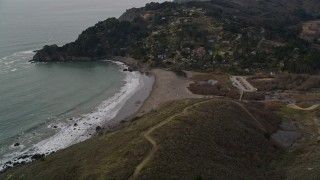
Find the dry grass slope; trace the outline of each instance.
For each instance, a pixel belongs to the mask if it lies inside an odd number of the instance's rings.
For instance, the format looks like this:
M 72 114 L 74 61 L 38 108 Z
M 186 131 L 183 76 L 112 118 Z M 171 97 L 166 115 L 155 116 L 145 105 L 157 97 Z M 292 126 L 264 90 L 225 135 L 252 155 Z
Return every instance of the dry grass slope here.
M 153 135 L 159 145 L 159 151 L 149 165 L 147 165 L 140 175 L 140 179 L 160 179 L 169 177 L 173 179 L 194 179 L 198 178 L 207 179 L 252 179 L 281 178 L 281 173 L 269 168 L 272 159 L 276 159 L 280 151 L 274 148 L 264 136 L 258 125 L 253 121 L 251 117 L 236 104 L 230 101 L 223 101 L 208 102 L 191 110 L 187 113 L 177 117 L 172 121 L 158 130 Z M 270 131 L 274 130 L 274 126 L 278 121 L 277 117 L 268 115 L 256 109 L 250 108 L 250 112 L 257 116 L 262 124 L 269 124 L 268 129 Z
M 281 151 L 274 147 L 266 137 L 264 132 L 260 129 L 258 124 L 262 124 L 266 130 L 270 132 L 274 131 L 280 120 L 268 111 L 260 110 L 248 104 L 243 105 L 259 122 L 258 123 L 245 111 L 232 101 L 221 99 L 209 101 L 193 106 L 196 102 L 205 101 L 209 99 L 189 99 L 169 102 L 157 110 L 136 119 L 132 122 L 124 124 L 112 132 L 89 140 L 57 152 L 41 160 L 19 167 L 8 170 L 5 174 L 0 175 L 0 179 L 85 179 L 127 179 L 131 177 L 137 165 L 147 156 L 151 149 L 151 144 L 144 138 L 143 134 L 156 125 L 174 116 L 171 121 L 158 128 L 150 134 L 159 147 L 154 155 L 138 175 L 136 179 L 188 179 L 201 178 L 238 179 L 266 179 L 284 177 L 279 170 L 269 166 L 272 161 L 276 159 Z M 193 107 L 184 112 L 187 107 Z

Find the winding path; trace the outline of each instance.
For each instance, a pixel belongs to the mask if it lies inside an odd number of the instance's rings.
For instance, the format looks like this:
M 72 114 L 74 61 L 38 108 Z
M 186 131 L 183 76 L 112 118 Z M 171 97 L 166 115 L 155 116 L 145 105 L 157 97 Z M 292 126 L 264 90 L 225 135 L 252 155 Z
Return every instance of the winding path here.
M 302 108 L 298 106 L 295 104 L 288 104 L 287 107 L 298 110 L 302 110 L 307 111 L 313 110 L 319 106 L 320 104 L 313 105 L 307 108 Z
M 141 171 L 146 164 L 151 160 L 154 155 L 158 150 L 159 149 L 157 144 L 155 140 L 152 138 L 151 133 L 152 133 L 157 129 L 163 126 L 168 123 L 175 118 L 180 115 L 185 113 L 192 108 L 201 104 L 203 104 L 210 101 L 225 101 L 232 102 L 236 104 L 242 108 L 258 125 L 261 130 L 265 132 L 266 131 L 262 124 L 245 108 L 242 104 L 236 101 L 230 100 L 214 99 L 212 99 L 208 100 L 202 101 L 186 107 L 187 108 L 184 108 L 182 112 L 174 114 L 167 119 L 150 128 L 148 131 L 143 134 L 144 138 L 151 143 L 152 147 L 151 151 L 148 154 L 142 161 L 138 166 L 137 165 L 133 174 L 129 179 L 136 179 L 139 175 Z

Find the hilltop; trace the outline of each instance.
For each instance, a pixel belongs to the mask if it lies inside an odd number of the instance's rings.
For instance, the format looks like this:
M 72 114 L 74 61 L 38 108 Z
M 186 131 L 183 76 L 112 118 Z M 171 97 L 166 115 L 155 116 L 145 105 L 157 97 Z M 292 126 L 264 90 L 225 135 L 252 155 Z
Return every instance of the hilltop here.
M 289 11 L 294 11 L 299 9 L 303 11 L 307 14 L 309 14 L 315 17 L 319 17 L 320 13 L 320 2 L 316 0 L 271 0 L 267 1 L 263 0 L 258 1 L 246 0 L 225 0 L 225 2 L 230 2 L 244 6 L 258 8 L 262 9 L 264 5 L 268 5 L 270 8 L 270 5 L 287 8 L 286 9 Z M 181 3 L 185 3 L 193 1 L 191 0 L 175 0 L 172 2 Z M 198 1 L 211 1 L 209 0 L 195 0 Z
M 218 71 L 238 73 L 250 73 L 260 71 L 289 72 L 300 73 L 317 73 L 320 68 L 320 64 L 318 60 L 320 56 L 319 45 L 320 36 L 313 36 L 307 40 L 301 36 L 303 23 L 318 19 L 319 2 L 315 1 L 280 1 L 254 1 L 244 0 L 230 1 L 214 0 L 209 2 L 201 1 L 181 3 L 149 3 L 144 7 L 127 10 L 119 19 L 111 18 L 100 22 L 82 32 L 76 41 L 60 47 L 55 45 L 47 46 L 37 52 L 32 61 L 62 61 L 110 59 L 114 56 L 130 57 L 136 59 L 141 63 L 146 64 L 151 67 L 165 67 L 177 70 Z
M 278 117 L 262 107 L 227 99 L 186 99 L 166 103 L 158 109 L 140 117 L 136 117 L 133 122 L 127 122 L 113 131 L 101 136 L 96 137 L 57 152 L 34 162 L 8 170 L 5 174 L 0 175 L 0 179 L 113 179 L 168 179 L 172 178 L 185 179 L 217 178 L 222 179 L 274 179 L 284 177 L 284 170 L 271 163 L 281 158 L 282 151 L 275 146 L 267 135 L 275 131 L 280 121 Z M 154 141 L 153 145 L 148 141 Z

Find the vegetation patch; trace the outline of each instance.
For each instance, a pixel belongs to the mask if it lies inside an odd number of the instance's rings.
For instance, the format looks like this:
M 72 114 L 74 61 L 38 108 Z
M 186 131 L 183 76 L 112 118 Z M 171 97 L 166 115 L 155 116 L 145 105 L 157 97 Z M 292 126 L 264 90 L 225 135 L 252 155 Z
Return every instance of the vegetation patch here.
M 244 92 L 243 99 L 248 100 L 253 100 L 260 101 L 265 100 L 265 97 L 266 93 L 262 91 L 257 92 L 257 91 L 253 92 Z
M 228 75 L 227 74 L 223 74 L 203 73 L 196 73 L 190 78 L 195 81 L 195 82 L 189 85 L 188 89 L 192 92 L 196 94 L 205 95 L 225 96 L 227 97 L 236 99 L 239 98 L 239 93 L 237 89 L 232 85 Z M 211 83 L 209 82 L 213 81 L 216 83 Z
M 314 88 L 320 88 L 320 78 L 319 76 L 315 76 L 298 74 L 281 74 L 276 76 L 271 79 L 263 80 L 259 77 L 257 76 L 251 77 L 247 79 L 254 87 L 258 88 L 258 90 L 263 91 L 284 90 L 289 90 L 306 91 L 310 90 Z M 262 78 L 265 79 L 265 77 Z

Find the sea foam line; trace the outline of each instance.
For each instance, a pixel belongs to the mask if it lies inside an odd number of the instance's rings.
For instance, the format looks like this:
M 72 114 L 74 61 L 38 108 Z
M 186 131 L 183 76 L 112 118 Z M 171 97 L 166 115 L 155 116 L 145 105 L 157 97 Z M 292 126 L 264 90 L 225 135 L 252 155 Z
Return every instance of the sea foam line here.
M 26 59 L 30 60 L 35 53 L 31 50 L 27 50 L 29 51 L 25 51 L 17 52 L 11 55 L 4 57 L 0 58 L 0 74 L 6 74 L 10 72 L 14 72 L 18 70 L 29 68 L 31 63 L 27 62 L 26 63 Z
M 103 124 L 107 124 L 115 117 L 126 102 L 132 96 L 141 88 L 141 83 L 143 83 L 141 79 L 141 74 L 135 71 L 133 72 L 122 72 L 126 74 L 124 81 L 126 82 L 124 86 L 120 88 L 120 91 L 113 96 L 104 101 L 90 113 L 82 115 L 79 117 L 72 118 L 73 122 L 72 124 L 68 123 L 62 123 L 58 126 L 62 128 L 54 135 L 47 139 L 41 141 L 30 148 L 26 150 L 9 154 L 1 161 L 0 172 L 6 169 L 6 168 L 14 166 L 14 164 L 19 164 L 33 161 L 32 156 L 36 154 L 41 154 L 47 155 L 58 150 L 63 149 L 72 145 L 83 141 L 90 138 L 96 131 L 96 126 L 102 126 Z M 128 68 L 126 65 L 120 62 L 116 62 L 112 61 L 118 65 L 120 71 L 122 67 L 123 68 Z

